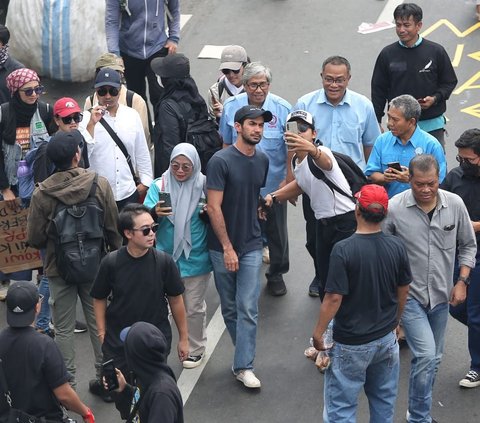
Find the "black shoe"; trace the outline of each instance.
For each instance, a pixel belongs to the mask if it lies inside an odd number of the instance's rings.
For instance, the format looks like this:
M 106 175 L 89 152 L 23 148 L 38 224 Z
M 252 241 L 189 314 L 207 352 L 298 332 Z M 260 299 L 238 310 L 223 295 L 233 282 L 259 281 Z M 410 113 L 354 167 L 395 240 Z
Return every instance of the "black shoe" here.
M 87 325 L 84 323 L 76 320 L 75 322 L 75 326 L 74 333 L 83 333 L 87 331 Z
M 312 281 L 309 286 L 308 295 L 311 297 L 319 297 L 319 284 L 317 278 L 315 277 Z
M 109 403 L 110 403 L 114 401 L 112 397 L 109 392 L 105 390 L 100 380 L 96 379 L 94 379 L 89 381 L 89 392 L 93 394 L 94 395 L 101 397 L 104 402 Z
M 283 280 L 284 279 L 280 279 L 278 280 L 268 280 L 267 283 L 267 289 L 271 296 L 282 296 L 286 294 L 287 293 L 287 289 Z
M 44 334 L 52 338 L 53 340 L 55 337 L 55 332 L 54 330 L 49 328 L 44 330 L 45 329 L 35 328 L 37 332 Z

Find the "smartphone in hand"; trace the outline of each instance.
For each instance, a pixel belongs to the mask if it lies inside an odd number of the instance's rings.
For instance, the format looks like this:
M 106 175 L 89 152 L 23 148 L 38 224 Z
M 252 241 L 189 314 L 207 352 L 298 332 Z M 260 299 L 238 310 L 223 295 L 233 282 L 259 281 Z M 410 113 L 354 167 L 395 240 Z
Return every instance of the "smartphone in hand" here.
M 108 388 L 108 391 L 112 391 L 119 388 L 119 384 L 115 368 L 113 359 L 106 361 L 102 365 L 102 375 L 104 378 Z
M 160 192 L 159 195 L 159 201 L 163 201 L 164 202 L 160 204 L 160 207 L 172 207 L 171 202 L 171 198 L 170 193 L 164 192 Z
M 394 169 L 401 172 L 403 170 L 399 162 L 391 162 L 387 164 L 387 167 L 390 168 Z

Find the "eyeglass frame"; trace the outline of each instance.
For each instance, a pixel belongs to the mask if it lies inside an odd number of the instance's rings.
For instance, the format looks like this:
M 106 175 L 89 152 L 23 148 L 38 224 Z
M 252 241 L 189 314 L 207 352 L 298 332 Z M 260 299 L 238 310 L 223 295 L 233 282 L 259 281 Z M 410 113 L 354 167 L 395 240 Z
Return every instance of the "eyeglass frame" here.
M 478 165 L 478 161 L 480 158 L 480 156 L 478 156 L 474 159 L 467 158 L 461 157 L 461 156 L 457 154 L 456 157 L 457 162 L 461 163 L 466 162 L 472 165 Z M 476 161 L 476 163 L 473 162 Z
M 180 164 L 180 163 L 173 161 L 170 162 L 170 167 L 176 172 L 181 169 L 184 172 L 188 172 L 192 170 L 193 170 L 193 164 L 185 163 Z M 187 169 L 184 168 L 187 167 Z
M 346 83 L 347 83 L 349 78 L 342 77 L 334 78 L 327 76 L 323 76 L 322 74 L 322 79 L 326 84 L 331 85 L 335 84 L 338 85 L 343 85 Z
M 37 85 L 36 87 L 32 87 L 23 89 L 18 89 L 18 91 L 23 92 L 27 97 L 31 97 L 33 94 L 34 93 L 39 96 L 40 95 L 45 93 L 45 87 L 42 85 Z
M 62 120 L 62 122 L 66 125 L 70 124 L 73 122 L 72 121 L 78 124 L 79 123 L 83 120 L 83 114 L 79 112 L 75 112 L 77 113 L 74 113 L 64 117 L 60 117 L 59 115 L 56 115 L 57 118 Z M 74 118 L 77 117 L 77 119 Z
M 114 97 L 118 96 L 120 92 L 120 88 L 115 87 L 111 86 L 103 86 L 96 89 L 96 92 L 98 96 L 103 97 L 107 95 L 107 92 L 110 96 Z M 102 95 L 101 92 L 104 92 Z M 113 93 L 117 92 L 116 93 L 116 94 Z
M 249 89 L 253 91 L 257 91 L 259 88 L 263 91 L 264 91 L 270 86 L 270 82 L 268 81 L 263 81 L 265 82 L 257 83 L 251 83 L 249 82 L 245 84 Z M 251 86 L 253 85 L 254 87 Z
M 150 226 L 141 228 L 133 228 L 129 230 L 134 231 L 138 231 L 142 232 L 143 236 L 147 236 L 152 232 L 155 234 L 157 231 L 159 227 L 159 225 L 158 223 L 154 223 Z

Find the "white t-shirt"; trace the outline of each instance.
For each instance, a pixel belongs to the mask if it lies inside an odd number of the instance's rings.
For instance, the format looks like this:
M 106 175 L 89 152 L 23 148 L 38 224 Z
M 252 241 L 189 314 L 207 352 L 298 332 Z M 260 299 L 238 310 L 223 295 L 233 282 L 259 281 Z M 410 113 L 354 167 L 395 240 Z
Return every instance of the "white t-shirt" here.
M 316 219 L 328 218 L 347 213 L 355 209 L 355 205 L 351 199 L 330 188 L 325 182 L 315 177 L 311 172 L 306 157 L 302 162 L 298 163 L 294 170 L 296 180 L 301 189 L 310 197 L 311 207 L 314 212 Z M 321 145 L 319 148 L 323 154 L 328 155 L 331 159 L 333 165 L 331 171 L 322 170 L 327 178 L 346 193 L 351 195 L 351 190 L 349 185 L 330 149 Z

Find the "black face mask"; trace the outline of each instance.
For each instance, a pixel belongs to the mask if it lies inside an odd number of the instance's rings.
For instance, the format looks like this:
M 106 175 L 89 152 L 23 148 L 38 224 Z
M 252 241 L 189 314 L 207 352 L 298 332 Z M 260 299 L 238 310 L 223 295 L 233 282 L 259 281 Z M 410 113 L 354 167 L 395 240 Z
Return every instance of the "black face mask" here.
M 460 165 L 461 169 L 462 169 L 465 176 L 470 177 L 479 177 L 480 175 L 480 167 L 467 161 L 463 161 Z

